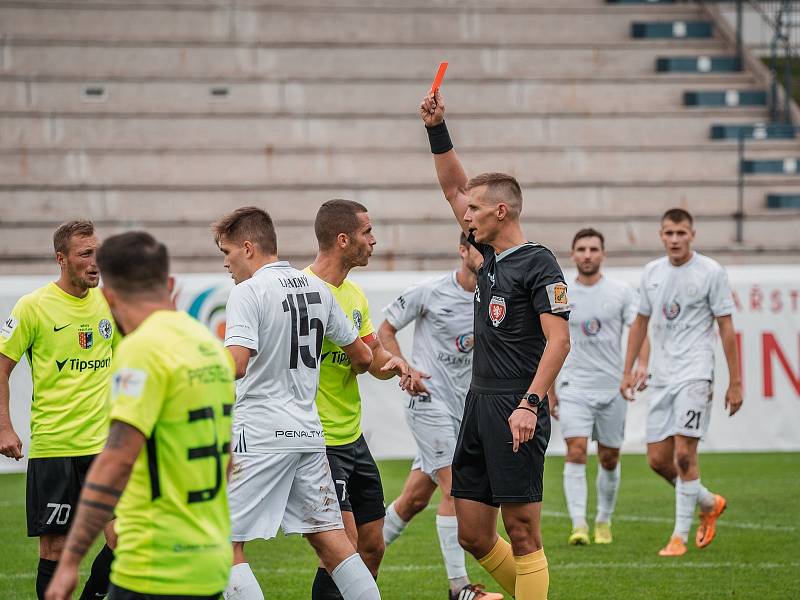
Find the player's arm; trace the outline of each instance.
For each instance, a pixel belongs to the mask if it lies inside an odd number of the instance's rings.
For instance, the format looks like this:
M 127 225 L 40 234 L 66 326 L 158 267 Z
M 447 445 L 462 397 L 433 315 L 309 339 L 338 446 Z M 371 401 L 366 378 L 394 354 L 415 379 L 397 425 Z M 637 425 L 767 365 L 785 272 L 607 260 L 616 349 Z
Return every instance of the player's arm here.
M 351 369 L 357 374 L 365 373 L 370 367 L 373 361 L 373 354 L 371 348 L 361 338 L 357 338 L 355 341 L 347 345 L 341 347 L 350 359 L 351 363 Z
M 546 339 L 546 345 L 533 380 L 527 392 L 543 398 L 553 386 L 557 376 L 570 350 L 570 339 L 568 321 L 561 316 L 543 311 L 540 315 L 540 322 L 543 333 Z M 523 399 L 520 403 L 520 410 L 514 410 L 509 419 L 513 442 L 513 452 L 517 451 L 520 444 L 528 441 L 533 437 L 538 416 L 529 407 L 527 401 Z
M 650 351 L 649 337 L 645 336 L 641 349 L 637 357 L 635 365 L 633 369 L 634 380 L 633 383 L 633 389 L 637 391 L 642 391 L 647 388 L 648 370 Z
M 10 412 L 10 376 L 17 362 L 0 353 L 0 454 L 16 460 L 23 458 L 22 449 L 22 442 L 13 427 Z
M 438 90 L 434 93 L 430 92 L 424 97 L 420 105 L 420 115 L 427 129 L 431 145 L 438 181 L 460 227 L 468 234 L 463 218 L 467 208 L 468 198 L 466 192 L 468 177 L 451 143 L 444 120 L 445 108 L 441 94 Z
M 106 445 L 102 452 L 95 459 L 88 473 L 80 497 L 77 513 L 69 533 L 61 559 L 45 596 L 46 600 L 68 600 L 77 585 L 79 565 L 106 524 L 113 516 L 114 510 L 126 486 L 137 458 L 146 441 L 144 434 L 134 427 L 121 421 L 112 420 Z
M 647 337 L 647 331 L 650 317 L 639 313 L 631 326 L 629 333 L 620 392 L 626 400 L 633 400 L 633 394 L 634 390 L 637 386 L 633 370 L 634 362 L 640 354 L 643 346 Z
M 255 353 L 254 350 L 238 345 L 225 346 L 233 358 L 235 366 L 235 378 L 238 380 L 245 376 L 249 360 Z
M 413 391 L 412 386 L 412 374 L 409 365 L 401 356 L 397 356 L 388 351 L 383 345 L 377 335 L 372 334 L 369 344 L 373 354 L 373 359 L 369 369 L 370 374 L 380 380 L 387 380 L 397 376 L 400 380 L 399 385 L 401 389 Z
M 737 412 L 741 407 L 743 402 L 743 396 L 742 383 L 739 362 L 739 354 L 736 334 L 731 315 L 717 317 L 717 321 L 721 340 L 728 368 L 729 376 L 729 383 L 725 398 L 725 406 L 731 416 Z
M 429 393 L 423 379 L 430 379 L 430 376 L 414 368 L 410 363 L 403 355 L 398 341 L 396 335 L 398 331 L 388 320 L 384 320 L 378 330 L 378 338 L 388 352 L 405 360 L 409 365 L 412 381 L 407 391 L 412 394 L 427 394 Z

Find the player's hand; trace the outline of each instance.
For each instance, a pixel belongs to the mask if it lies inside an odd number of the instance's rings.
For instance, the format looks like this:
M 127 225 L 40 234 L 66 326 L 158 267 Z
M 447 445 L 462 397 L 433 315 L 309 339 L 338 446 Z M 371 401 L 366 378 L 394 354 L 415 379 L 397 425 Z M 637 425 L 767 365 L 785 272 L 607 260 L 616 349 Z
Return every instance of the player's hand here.
M 0 454 L 18 461 L 23 458 L 22 449 L 22 442 L 12 427 L 8 427 L 0 430 Z
M 522 443 L 526 443 L 533 437 L 537 421 L 537 415 L 531 410 L 522 409 L 518 410 L 514 410 L 508 420 L 512 435 L 512 450 L 516 453 Z
M 549 413 L 552 418 L 559 420 L 559 402 L 558 397 L 554 394 L 548 394 Z
M 647 366 L 643 365 L 637 363 L 636 367 L 633 370 L 633 391 L 644 391 L 648 386 L 648 378 L 649 376 Z
M 73 568 L 60 562 L 47 589 L 45 595 L 45 600 L 71 600 L 73 592 L 75 591 L 78 581 L 78 568 L 76 564 Z
M 399 387 L 405 391 L 409 387 L 412 377 L 410 368 L 406 361 L 402 358 L 397 356 L 393 356 L 381 369 L 382 372 L 392 372 L 400 378 Z
M 420 107 L 420 115 L 426 127 L 432 127 L 439 124 L 444 120 L 445 108 L 441 94 L 439 90 L 435 92 L 428 92 L 422 100 Z
M 620 392 L 624 399 L 628 401 L 634 401 L 634 392 L 636 384 L 635 376 L 633 371 L 624 374 L 620 386 Z
M 431 379 L 430 375 L 414 368 L 410 367 L 411 380 L 406 392 L 413 396 L 429 396 L 429 392 L 424 382 L 425 379 Z
M 741 408 L 743 401 L 743 394 L 741 384 L 730 384 L 727 390 L 725 398 L 725 407 L 729 412 L 729 416 L 733 416 Z

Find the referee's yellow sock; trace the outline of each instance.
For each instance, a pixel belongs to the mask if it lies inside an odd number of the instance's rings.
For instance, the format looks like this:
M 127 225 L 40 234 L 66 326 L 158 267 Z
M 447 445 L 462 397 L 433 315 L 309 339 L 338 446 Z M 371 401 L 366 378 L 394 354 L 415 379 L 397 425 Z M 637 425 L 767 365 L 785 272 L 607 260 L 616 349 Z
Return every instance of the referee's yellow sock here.
M 533 553 L 520 557 L 514 556 L 516 568 L 516 580 L 514 594 L 516 600 L 546 600 L 549 586 L 549 576 L 548 565 L 543 548 Z
M 497 541 L 491 551 L 485 556 L 478 560 L 479 564 L 488 572 L 507 593 L 513 596 L 515 592 L 515 584 L 518 568 L 515 563 L 511 545 L 499 535 Z

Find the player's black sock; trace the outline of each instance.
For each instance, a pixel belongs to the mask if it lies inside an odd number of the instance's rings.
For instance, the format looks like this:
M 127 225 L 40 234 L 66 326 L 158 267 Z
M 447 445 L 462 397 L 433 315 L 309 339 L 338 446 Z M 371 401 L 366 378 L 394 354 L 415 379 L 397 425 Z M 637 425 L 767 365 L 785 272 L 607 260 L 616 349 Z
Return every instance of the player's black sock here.
M 90 575 L 84 587 L 80 600 L 96 600 L 99 598 L 103 598 L 108 594 L 110 570 L 114 557 L 113 551 L 105 544 L 101 550 L 95 558 L 92 564 Z
M 312 600 L 342 600 L 342 596 L 330 574 L 323 568 L 319 567 L 312 588 Z
M 45 592 L 49 584 L 56 569 L 58 562 L 41 558 L 40 557 L 38 565 L 36 583 L 36 591 L 38 600 L 44 600 Z

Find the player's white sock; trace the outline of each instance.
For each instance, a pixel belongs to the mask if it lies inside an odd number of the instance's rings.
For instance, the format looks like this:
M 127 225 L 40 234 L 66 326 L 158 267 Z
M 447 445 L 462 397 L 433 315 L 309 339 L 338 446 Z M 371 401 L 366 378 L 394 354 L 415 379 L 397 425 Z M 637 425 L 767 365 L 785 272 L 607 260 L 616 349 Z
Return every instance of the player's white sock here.
M 714 509 L 716 505 L 716 495 L 703 486 L 699 478 L 698 481 L 699 488 L 698 503 L 701 511 L 708 512 Z
M 699 480 L 684 481 L 678 478 L 676 485 L 676 508 L 675 527 L 672 535 L 679 535 L 686 542 L 687 542 L 694 515 L 695 508 L 697 504 L 700 485 Z
M 395 510 L 394 503 L 393 501 L 387 508 L 384 522 L 383 533 L 384 540 L 386 547 L 399 537 L 407 526 L 408 522 L 402 520 Z
M 465 563 L 465 554 L 458 541 L 458 525 L 456 516 L 450 516 L 436 515 L 436 525 L 440 546 L 444 561 L 448 578 L 450 580 L 451 590 L 455 591 L 459 590 L 469 583 Z
M 586 520 L 586 511 L 588 491 L 586 477 L 586 465 L 577 463 L 565 462 L 563 474 L 564 489 L 569 513 L 573 523 L 573 528 L 578 527 L 588 527 Z
M 356 553 L 345 559 L 331 572 L 331 576 L 336 584 L 344 600 L 380 600 L 380 594 L 375 580 L 364 563 L 359 554 Z
M 248 563 L 240 563 L 233 566 L 230 572 L 229 581 L 223 595 L 224 600 L 264 600 L 264 596 L 255 576 Z
M 618 463 L 614 469 L 608 470 L 599 465 L 596 483 L 598 503 L 596 522 L 609 523 L 615 508 L 620 481 L 621 465 Z

